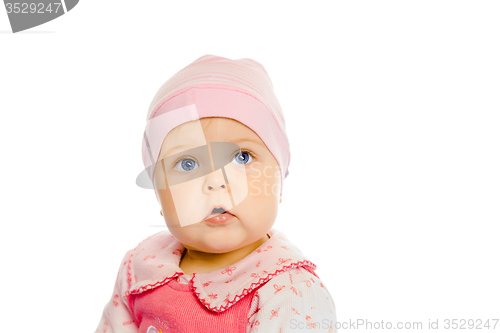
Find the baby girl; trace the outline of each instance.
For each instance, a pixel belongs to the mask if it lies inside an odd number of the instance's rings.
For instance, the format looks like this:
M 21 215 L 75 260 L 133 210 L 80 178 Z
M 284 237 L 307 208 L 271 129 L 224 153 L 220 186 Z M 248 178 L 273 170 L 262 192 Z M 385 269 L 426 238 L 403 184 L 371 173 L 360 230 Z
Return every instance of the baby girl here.
M 234 60 L 206 54 L 179 71 L 160 88 L 150 106 L 142 147 L 146 176 L 161 206 L 161 213 L 169 230 L 152 235 L 127 252 L 120 265 L 113 293 L 105 308 L 96 332 L 139 332 L 143 333 L 192 332 L 335 332 L 336 317 L 334 302 L 325 285 L 315 272 L 316 266 L 280 231 L 273 228 L 282 198 L 283 183 L 288 174 L 290 152 L 284 117 L 267 73 L 262 65 L 249 58 Z

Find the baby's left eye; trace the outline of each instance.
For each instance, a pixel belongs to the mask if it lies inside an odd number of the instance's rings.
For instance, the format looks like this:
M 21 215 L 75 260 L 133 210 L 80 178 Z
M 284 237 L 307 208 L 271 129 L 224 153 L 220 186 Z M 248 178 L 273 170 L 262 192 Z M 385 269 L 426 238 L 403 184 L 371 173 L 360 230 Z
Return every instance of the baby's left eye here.
M 248 151 L 240 151 L 235 155 L 233 160 L 234 160 L 239 164 L 247 164 L 250 162 L 248 161 L 253 161 L 254 156 L 251 156 L 254 154 L 252 154 Z
M 175 170 L 187 172 L 185 171 L 191 171 L 198 168 L 198 164 L 194 160 L 190 158 L 186 158 L 176 163 L 175 167 L 174 168 Z

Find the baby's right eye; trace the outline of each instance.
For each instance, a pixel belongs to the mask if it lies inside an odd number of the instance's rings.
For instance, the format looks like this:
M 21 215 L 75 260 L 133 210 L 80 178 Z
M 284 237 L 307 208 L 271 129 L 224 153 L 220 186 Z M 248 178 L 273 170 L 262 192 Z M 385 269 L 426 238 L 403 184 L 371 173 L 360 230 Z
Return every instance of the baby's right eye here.
M 197 168 L 198 166 L 198 164 L 192 159 L 188 158 L 178 161 L 175 165 L 174 170 L 180 171 L 183 172 L 191 171 Z

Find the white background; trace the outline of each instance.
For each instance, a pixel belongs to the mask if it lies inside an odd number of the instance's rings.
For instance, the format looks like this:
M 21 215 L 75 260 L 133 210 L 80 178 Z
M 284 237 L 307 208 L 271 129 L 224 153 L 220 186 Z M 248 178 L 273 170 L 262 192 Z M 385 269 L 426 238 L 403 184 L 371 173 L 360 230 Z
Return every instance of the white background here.
M 168 228 L 150 227 L 164 223 L 153 191 L 136 187 L 135 178 L 142 171 L 141 144 L 147 110 L 156 91 L 170 76 L 202 55 L 211 54 L 233 59 L 252 58 L 264 65 L 270 75 L 286 118 L 291 148 L 290 176 L 285 180 L 283 200 L 274 228 L 280 229 L 319 267 L 316 271 L 334 298 L 339 322 L 361 319 L 377 322 L 420 321 L 452 319 L 491 319 L 500 317 L 499 223 L 500 219 L 500 98 L 500 4 L 496 1 L 366 1 L 321 2 L 261 1 L 244 2 L 224 1 L 83 1 L 65 16 L 26 31 L 12 35 L 6 11 L 0 8 L 1 209 L 1 243 L 2 331 L 93 332 L 111 295 L 119 265 L 124 253 L 149 235 Z M 346 333 L 364 330 L 344 329 Z

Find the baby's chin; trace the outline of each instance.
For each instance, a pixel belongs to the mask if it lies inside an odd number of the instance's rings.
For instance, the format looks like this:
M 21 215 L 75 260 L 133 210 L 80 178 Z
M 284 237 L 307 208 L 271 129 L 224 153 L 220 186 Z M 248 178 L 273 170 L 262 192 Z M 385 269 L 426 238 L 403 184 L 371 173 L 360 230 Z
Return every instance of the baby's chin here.
M 203 230 L 206 228 L 195 228 L 198 230 L 186 230 L 187 233 L 181 237 L 185 240 L 184 244 L 199 251 L 210 253 L 225 253 L 233 251 L 250 244 L 254 241 L 254 237 L 242 228 L 235 227 L 229 228 L 223 227 L 225 228 L 207 228 L 210 230 Z
M 184 246 L 188 245 L 190 249 L 197 251 L 208 253 L 219 254 L 231 252 L 245 246 L 237 246 L 229 244 L 219 244 L 215 246 L 213 245 L 209 245 L 202 243 L 201 244 L 197 243 L 194 243 L 190 244 L 183 244 Z

